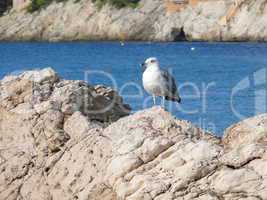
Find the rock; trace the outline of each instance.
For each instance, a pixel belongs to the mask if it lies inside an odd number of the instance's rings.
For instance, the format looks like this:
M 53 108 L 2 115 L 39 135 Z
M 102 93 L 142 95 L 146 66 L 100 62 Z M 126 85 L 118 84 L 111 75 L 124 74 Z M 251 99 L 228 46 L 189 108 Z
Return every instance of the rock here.
M 238 147 L 230 151 L 225 153 L 221 158 L 221 162 L 222 162 L 226 165 L 235 168 L 239 168 L 246 164 L 252 160 L 258 159 L 262 158 L 265 153 L 266 153 L 267 149 L 266 145 L 261 145 L 253 143 L 252 144 L 242 145 L 243 146 L 238 145 Z
M 155 107 L 127 116 L 113 110 L 104 114 L 112 117 L 94 116 L 89 111 L 95 107 L 83 105 L 84 102 L 93 102 L 94 97 L 103 98 L 107 101 L 115 100 L 116 111 L 121 108 L 116 106 L 123 103 L 122 98 L 118 96 L 117 92 L 103 86 L 90 86 L 81 81 L 72 81 L 57 79 L 55 74 L 45 79 L 33 79 L 25 74 L 6 78 L 0 82 L 5 91 L 1 90 L 0 115 L 0 199 L 25 199 L 48 200 L 52 199 L 133 200 L 141 199 L 170 200 L 180 199 L 189 200 L 200 200 L 207 199 L 214 200 L 267 199 L 267 154 L 265 129 L 267 118 L 266 114 L 247 119 L 226 129 L 225 136 L 221 139 L 196 127 L 190 122 L 174 118 L 171 114 L 159 107 Z M 21 88 L 17 82 L 24 83 L 24 79 L 39 87 L 33 87 L 33 94 L 28 94 L 31 98 L 24 98 L 23 102 L 18 101 L 28 88 Z M 104 119 L 113 119 L 112 124 Z M 38 70 L 33 73 L 38 75 Z
M 91 129 L 100 129 L 100 131 L 103 127 L 103 124 L 99 123 L 97 123 L 96 121 L 92 122 L 87 120 L 89 119 L 80 112 L 75 112 L 72 116 L 68 118 L 64 124 L 64 131 L 73 137 L 71 138 L 74 139 L 77 141 L 78 141 L 82 138 L 87 136 L 88 131 Z
M 19 11 L 13 10 L 6 15 L 0 18 L 0 40 L 42 40 L 57 41 L 62 40 L 66 41 L 81 40 L 137 40 L 160 41 L 192 40 L 213 41 L 242 41 L 246 40 L 257 41 L 267 41 L 267 9 L 265 0 L 249 1 L 240 0 L 236 1 L 232 0 L 228 1 L 221 0 L 211 1 L 201 1 L 196 0 L 191 3 L 181 6 L 181 9 L 173 10 L 177 5 L 172 3 L 168 7 L 168 2 L 164 2 L 159 0 L 141 0 L 137 8 L 134 9 L 130 8 L 119 9 L 106 5 L 100 10 L 93 4 L 91 0 L 81 0 L 78 2 L 70 0 L 65 3 L 53 3 L 40 11 L 31 14 L 24 11 Z M 237 1 L 239 6 L 235 6 Z
M 101 86 L 101 94 L 92 87 L 81 81 L 73 81 L 61 80 L 58 76 L 50 67 L 39 71 L 28 71 L 16 76 L 5 77 L 0 83 L 0 106 L 0 157 L 1 165 L 0 186 L 1 190 L 0 195 L 0 199 L 12 199 L 19 198 L 40 199 L 61 198 L 58 182 L 69 187 L 74 187 L 75 190 L 83 190 L 82 186 L 87 188 L 83 193 L 78 194 L 86 197 L 98 182 L 96 177 L 103 177 L 98 170 L 102 169 L 103 165 L 106 161 L 105 157 L 110 152 L 108 148 L 108 142 L 101 135 L 100 130 L 110 122 L 128 114 L 129 110 L 129 106 L 124 106 L 122 99 L 109 88 Z M 94 104 L 87 105 L 86 103 L 90 101 L 94 102 L 96 98 L 103 99 L 108 103 L 113 102 L 111 107 L 103 112 L 99 112 L 96 119 L 93 111 L 97 112 L 99 107 L 102 109 L 105 105 L 98 107 Z M 67 181 L 65 183 L 61 181 L 61 175 L 66 176 L 69 172 L 74 173 L 71 182 Z M 63 174 L 58 174 L 57 170 L 53 171 L 53 168 L 57 169 L 57 165 L 64 167 Z M 73 193 L 71 196 L 67 195 L 62 197 L 67 197 L 72 199 L 77 197 Z M 71 155 L 80 155 L 80 161 Z M 69 162 L 70 169 L 65 167 L 65 162 Z M 78 168 L 72 163 L 73 161 L 77 163 Z M 106 195 L 104 191 L 99 198 Z M 105 146 L 105 149 L 99 149 L 100 146 Z M 48 177 L 51 172 L 51 181 Z M 109 94 L 112 92 L 113 96 L 103 94 Z M 50 191 L 54 186 L 54 192 Z M 83 162 L 86 157 L 87 163 Z M 106 191 L 108 188 L 102 188 Z M 78 177 L 82 178 L 78 181 Z M 88 145 L 90 140 L 91 145 Z M 99 157 L 98 161 L 96 155 Z
M 20 77 L 23 80 L 29 80 L 36 84 L 40 84 L 46 82 L 52 83 L 52 84 L 58 81 L 59 78 L 55 72 L 52 68 L 46 68 L 39 71 L 35 70 L 36 71 L 27 71 L 21 74 Z
M 214 179 L 212 181 L 211 179 L 213 189 L 220 195 L 226 195 L 225 199 L 236 199 L 242 197 L 242 193 L 247 196 L 250 197 L 256 196 L 260 195 L 261 191 L 257 191 L 257 187 L 261 186 L 261 181 L 259 181 L 260 177 L 254 170 L 247 169 L 245 168 L 233 170 L 228 168 L 224 168 L 214 174 L 212 178 Z M 234 194 L 236 193 L 241 193 L 239 194 Z M 264 199 L 266 198 L 261 198 Z
M 246 145 L 253 143 L 259 143 L 266 144 L 267 142 L 267 114 L 263 114 L 256 117 L 254 117 L 247 119 L 232 126 L 227 129 L 226 130 L 223 139 L 223 143 L 226 148 L 231 149 L 235 148 L 239 146 L 239 144 Z
M 22 109 L 30 110 L 39 114 L 42 114 L 50 109 L 59 111 L 68 116 L 73 114 L 74 112 L 79 111 L 91 119 L 103 122 L 109 122 L 114 121 L 123 116 L 127 115 L 130 111 L 130 107 L 122 103 L 122 98 L 113 90 L 104 86 L 101 86 L 101 91 L 94 90 L 94 87 L 89 85 L 82 81 L 75 81 L 61 80 L 55 72 L 50 68 L 46 68 L 39 71 L 28 71 L 16 76 L 5 77 L 0 83 L 0 105 L 8 110 L 13 110 L 14 112 L 18 112 Z

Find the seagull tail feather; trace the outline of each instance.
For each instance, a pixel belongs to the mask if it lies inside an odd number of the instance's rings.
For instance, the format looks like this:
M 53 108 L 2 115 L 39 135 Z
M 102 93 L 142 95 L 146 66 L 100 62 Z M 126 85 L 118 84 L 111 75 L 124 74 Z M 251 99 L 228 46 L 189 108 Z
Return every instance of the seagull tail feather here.
M 173 101 L 176 102 L 181 103 L 181 98 L 179 96 L 175 97 L 173 97 L 165 96 L 165 99 L 169 101 Z

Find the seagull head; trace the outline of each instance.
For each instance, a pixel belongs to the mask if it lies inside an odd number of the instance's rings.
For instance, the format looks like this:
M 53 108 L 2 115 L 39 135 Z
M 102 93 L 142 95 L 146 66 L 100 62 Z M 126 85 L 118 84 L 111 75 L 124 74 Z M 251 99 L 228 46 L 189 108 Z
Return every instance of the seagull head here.
M 141 64 L 141 65 L 143 69 L 152 68 L 152 67 L 155 68 L 159 68 L 159 63 L 156 57 L 151 57 L 147 59 L 146 59 L 144 63 Z

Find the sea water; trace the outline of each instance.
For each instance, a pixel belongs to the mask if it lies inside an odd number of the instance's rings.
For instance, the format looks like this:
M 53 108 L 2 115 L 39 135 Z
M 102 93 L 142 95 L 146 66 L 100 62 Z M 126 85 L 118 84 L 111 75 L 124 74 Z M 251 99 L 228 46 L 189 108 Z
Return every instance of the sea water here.
M 124 98 L 125 103 L 130 104 L 134 113 L 135 112 L 152 106 L 152 98 L 142 89 L 142 69 L 139 64 L 149 57 L 157 57 L 162 67 L 170 72 L 174 77 L 177 83 L 182 101 L 181 105 L 174 103 L 166 103 L 165 107 L 178 118 L 189 120 L 201 127 L 222 136 L 224 129 L 234 123 L 251 116 L 266 112 L 267 92 L 267 77 L 266 73 L 267 65 L 267 43 L 204 43 L 193 42 L 165 43 L 143 42 L 127 42 L 123 44 L 119 42 L 63 42 L 57 43 L 35 42 L 1 42 L 0 47 L 0 78 L 8 74 L 18 74 L 25 70 L 38 69 L 50 66 L 55 69 L 62 78 L 84 80 L 92 84 L 102 84 L 116 88 Z M 160 105 L 160 97 L 156 101 Z

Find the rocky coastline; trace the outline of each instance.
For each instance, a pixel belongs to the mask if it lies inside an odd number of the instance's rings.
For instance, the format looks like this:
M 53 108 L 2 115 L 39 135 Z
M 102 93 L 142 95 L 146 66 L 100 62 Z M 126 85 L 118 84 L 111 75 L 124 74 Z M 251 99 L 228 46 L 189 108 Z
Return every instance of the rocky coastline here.
M 53 3 L 46 8 L 31 14 L 26 11 L 17 11 L 13 9 L 0 18 L 0 40 L 5 41 L 65 41 L 88 40 L 118 40 L 123 41 L 127 40 L 136 41 L 205 41 L 267 41 L 267 2 L 264 0 L 199 0 L 198 3 L 185 5 L 181 7 L 177 7 L 177 5 L 170 5 L 164 1 L 158 0 L 141 0 L 137 8 L 127 8 L 119 9 L 106 5 L 100 10 L 89 0 L 70 0 L 65 3 Z
M 130 106 L 123 103 L 123 99 L 113 89 L 103 86 L 92 86 L 82 81 L 63 80 L 50 67 L 39 71 L 28 71 L 16 76 L 7 76 L 0 81 L 0 199 L 13 200 L 50 200 L 54 199 L 71 200 L 153 200 L 262 200 L 267 198 L 267 115 L 264 114 L 250 118 L 233 125 L 226 130 L 223 138 L 219 138 L 198 128 L 190 122 L 174 118 L 171 114 L 159 107 L 155 107 L 130 114 Z

